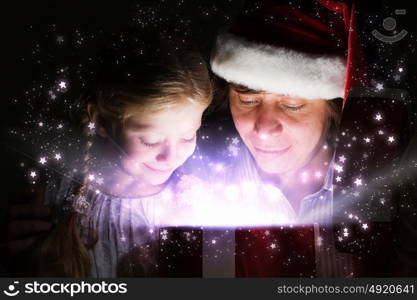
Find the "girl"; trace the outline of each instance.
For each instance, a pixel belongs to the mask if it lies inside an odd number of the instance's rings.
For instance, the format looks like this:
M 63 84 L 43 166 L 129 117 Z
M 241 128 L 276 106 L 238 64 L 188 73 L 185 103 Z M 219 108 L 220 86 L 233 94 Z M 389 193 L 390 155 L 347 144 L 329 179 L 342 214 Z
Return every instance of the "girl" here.
M 86 133 L 86 149 L 84 159 L 82 177 L 64 178 L 57 187 L 49 189 L 46 194 L 46 201 L 57 205 L 59 211 L 55 215 L 58 225 L 35 247 L 34 260 L 34 276 L 110 277 L 131 275 L 139 269 L 138 273 L 148 275 L 155 271 L 134 264 L 129 255 L 136 249 L 145 257 L 157 233 L 156 226 L 175 222 L 172 218 L 179 215 L 178 205 L 173 197 L 181 172 L 178 168 L 191 156 L 196 146 L 196 133 L 201 124 L 202 114 L 209 104 L 212 96 L 210 79 L 205 63 L 199 54 L 180 43 L 176 44 L 149 34 L 138 36 L 128 34 L 120 36 L 107 47 L 99 57 L 99 65 L 89 93 L 83 102 L 86 115 L 84 122 Z M 168 216 L 175 209 L 176 213 Z

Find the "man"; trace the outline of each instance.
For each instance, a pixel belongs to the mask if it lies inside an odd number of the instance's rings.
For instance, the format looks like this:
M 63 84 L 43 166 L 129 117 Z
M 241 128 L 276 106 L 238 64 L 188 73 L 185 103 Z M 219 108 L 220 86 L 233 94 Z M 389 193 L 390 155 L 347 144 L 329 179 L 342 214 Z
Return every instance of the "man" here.
M 228 31 L 219 35 L 211 60 L 212 71 L 227 82 L 229 105 L 234 124 L 245 146 L 242 150 L 230 174 L 234 181 L 241 182 L 254 174 L 263 180 L 279 187 L 293 208 L 296 218 L 290 224 L 317 224 L 313 243 L 317 243 L 315 258 L 317 262 L 316 275 L 325 277 L 329 276 L 344 277 L 353 275 L 352 257 L 348 254 L 340 253 L 335 249 L 334 235 L 331 226 L 333 219 L 333 175 L 334 135 L 340 116 L 340 103 L 352 84 L 350 69 L 353 65 L 351 52 L 347 53 L 348 46 L 356 39 L 352 32 L 354 18 L 346 4 L 327 1 L 296 2 L 276 1 L 262 1 L 260 9 L 246 11 Z

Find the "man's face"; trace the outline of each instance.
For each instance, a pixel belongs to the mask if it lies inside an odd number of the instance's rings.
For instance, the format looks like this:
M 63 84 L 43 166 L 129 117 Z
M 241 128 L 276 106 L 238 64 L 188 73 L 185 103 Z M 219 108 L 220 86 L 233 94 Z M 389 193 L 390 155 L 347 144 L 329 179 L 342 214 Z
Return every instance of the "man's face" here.
M 298 170 L 305 166 L 315 154 L 317 149 L 323 145 L 324 137 L 328 115 L 328 105 L 325 100 L 319 99 L 315 100 L 292 97 L 269 93 L 252 91 L 238 86 L 231 86 L 229 93 L 231 111 L 235 126 L 245 144 L 255 159 L 258 165 L 264 172 L 274 175 L 280 175 Z

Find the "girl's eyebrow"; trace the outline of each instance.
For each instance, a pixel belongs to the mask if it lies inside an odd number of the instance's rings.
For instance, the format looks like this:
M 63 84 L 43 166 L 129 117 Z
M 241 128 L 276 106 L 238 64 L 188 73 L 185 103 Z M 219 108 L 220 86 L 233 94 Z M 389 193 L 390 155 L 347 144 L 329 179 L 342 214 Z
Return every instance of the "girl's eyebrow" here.
M 128 128 L 134 131 L 140 131 L 154 128 L 154 126 L 146 124 L 133 122 L 131 122 L 127 124 L 127 126 Z M 199 123 L 196 127 L 191 130 L 187 131 L 187 133 L 191 132 L 196 131 L 201 128 L 201 123 Z
M 134 131 L 138 131 L 148 129 L 152 127 L 152 126 L 146 124 L 133 122 L 129 122 L 126 124 L 128 128 Z

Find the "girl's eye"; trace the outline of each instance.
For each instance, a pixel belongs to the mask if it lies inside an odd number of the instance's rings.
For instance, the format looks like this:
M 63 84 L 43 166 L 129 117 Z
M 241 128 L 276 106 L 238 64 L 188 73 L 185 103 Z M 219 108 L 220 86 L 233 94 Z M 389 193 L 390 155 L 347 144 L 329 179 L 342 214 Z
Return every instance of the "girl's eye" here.
M 147 147 L 151 148 L 154 147 L 158 146 L 160 144 L 159 142 L 151 143 L 146 142 L 144 139 L 140 138 L 140 142 Z
M 195 138 L 196 140 L 196 135 L 195 135 L 191 138 L 183 138 L 182 141 L 186 143 L 190 143 L 194 142 Z
M 294 111 L 299 111 L 305 106 L 303 105 L 295 106 L 283 105 L 282 106 L 285 110 Z

